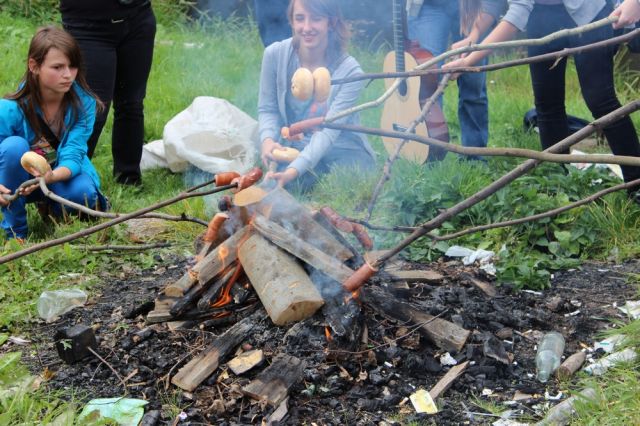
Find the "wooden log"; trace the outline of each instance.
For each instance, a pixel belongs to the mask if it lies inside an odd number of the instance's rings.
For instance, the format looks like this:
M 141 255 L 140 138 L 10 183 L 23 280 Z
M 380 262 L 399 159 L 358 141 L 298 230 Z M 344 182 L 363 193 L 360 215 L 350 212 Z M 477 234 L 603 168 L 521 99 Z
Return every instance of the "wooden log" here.
M 193 273 L 201 283 L 207 283 L 225 270 L 229 265 L 237 260 L 238 248 L 240 244 L 246 239 L 250 231 L 250 227 L 246 226 L 224 241 L 213 250 L 203 259 L 194 266 L 192 270 Z
M 286 398 L 290 387 L 298 382 L 302 379 L 306 363 L 296 357 L 285 354 L 280 354 L 273 359 L 273 363 L 262 372 L 248 385 L 242 388 L 242 392 L 246 395 L 257 400 L 265 401 L 272 406 L 276 406 Z
M 461 275 L 461 278 L 469 282 L 476 287 L 486 294 L 488 297 L 492 298 L 497 295 L 497 291 L 494 285 L 490 283 L 476 278 L 469 274 L 465 273 Z
M 181 297 L 198 281 L 196 276 L 189 270 L 185 272 L 181 278 L 165 287 L 164 292 L 165 295 L 171 297 Z
M 407 270 L 403 271 L 397 271 L 390 273 L 392 281 L 404 281 L 410 283 L 420 282 L 435 283 L 441 283 L 444 278 L 445 277 L 441 274 L 432 270 Z
M 256 215 L 253 221 L 253 225 L 256 230 L 271 242 L 315 268 L 341 283 L 352 275 L 354 271 L 346 266 L 340 261 L 334 258 L 305 241 L 290 233 L 282 227 L 261 215 Z
M 202 294 L 200 298 L 197 302 L 197 306 L 198 310 L 203 311 L 207 311 L 216 300 L 219 296 L 220 291 L 225 284 L 229 281 L 235 272 L 236 266 L 232 265 L 226 273 L 225 273 L 206 289 Z
M 570 377 L 581 368 L 584 363 L 586 359 L 586 352 L 580 351 L 575 353 L 566 359 L 560 366 L 556 371 L 556 374 L 559 379 L 566 379 Z
M 450 369 L 436 384 L 429 392 L 432 399 L 435 400 L 450 387 L 457 378 L 465 371 L 469 364 L 469 361 L 466 361 L 461 364 L 455 366 Z
M 314 314 L 324 303 L 323 299 L 305 271 L 293 257 L 265 239 L 259 234 L 253 234 L 240 246 L 238 256 L 243 267 L 262 303 L 274 324 L 281 325 L 307 318 Z
M 171 381 L 174 385 L 190 392 L 194 390 L 197 386 L 214 372 L 218 367 L 250 333 L 261 311 L 259 311 L 235 324 L 224 333 L 216 338 L 207 348 L 181 368 Z
M 406 326 L 423 324 L 418 330 L 440 348 L 447 351 L 454 352 L 459 352 L 464 346 L 471 332 L 455 324 L 440 318 L 424 313 L 417 307 L 408 303 L 400 301 L 392 294 L 378 287 L 370 286 L 361 292 L 363 300 L 374 310 L 388 316 L 404 322 Z
M 335 237 L 337 241 L 345 247 L 352 253 L 354 257 L 351 261 L 358 266 L 364 263 L 364 259 L 360 252 L 353 247 L 353 246 L 330 222 L 325 215 L 321 214 L 319 210 L 312 213 L 313 217 L 321 226 L 327 230 Z
M 268 218 L 299 238 L 314 246 L 324 253 L 331 253 L 337 260 L 344 262 L 354 256 L 349 249 L 340 244 L 332 234 L 317 223 L 309 209 L 301 204 L 283 188 L 276 188 L 268 193 L 261 202 L 256 205 L 256 210 L 264 216 Z

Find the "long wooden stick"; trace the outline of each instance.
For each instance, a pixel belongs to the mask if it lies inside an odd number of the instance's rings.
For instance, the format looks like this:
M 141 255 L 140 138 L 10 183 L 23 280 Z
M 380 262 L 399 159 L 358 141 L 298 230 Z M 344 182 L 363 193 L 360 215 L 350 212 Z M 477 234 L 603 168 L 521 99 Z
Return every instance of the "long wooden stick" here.
M 189 198 L 208 195 L 232 188 L 236 188 L 238 184 L 234 183 L 232 184 L 214 188 L 210 190 L 195 192 L 195 190 L 200 188 L 202 185 L 189 189 L 170 199 L 161 202 L 118 217 L 111 220 L 60 238 L 43 242 L 4 256 L 0 257 L 0 265 L 41 250 L 66 243 L 92 234 L 112 226 L 143 215 L 147 213 Z
M 467 147 L 448 143 L 429 137 L 382 129 L 353 125 L 333 123 L 323 123 L 320 127 L 363 133 L 400 139 L 409 139 L 427 145 L 458 154 L 476 156 L 498 156 L 522 158 L 558 163 L 573 163 L 577 162 L 595 164 L 601 163 L 631 166 L 640 166 L 640 157 L 603 154 L 558 154 L 546 151 L 539 151 L 521 148 L 493 148 Z M 585 135 L 581 140 L 590 135 Z M 619 115 L 618 119 L 624 117 Z
M 450 75 L 446 75 L 441 80 L 437 88 L 424 105 L 419 115 L 404 132 L 397 132 L 404 134 L 405 138 L 398 144 L 394 153 L 388 157 L 383 168 L 383 173 L 375 187 L 367 211 L 367 221 L 371 218 L 377 199 L 383 188 L 385 183 L 391 178 L 391 169 L 394 163 L 400 155 L 401 151 L 407 142 L 412 139 L 411 136 L 419 124 L 424 121 L 429 112 L 439 96 L 443 93 L 450 79 Z
M 450 57 L 459 55 L 470 52 L 482 50 L 490 50 L 517 47 L 539 46 L 547 44 L 555 40 L 566 37 L 581 34 L 613 23 L 617 21 L 618 17 L 609 17 L 598 21 L 593 22 L 589 24 L 570 29 L 564 29 L 550 34 L 544 37 L 537 39 L 528 39 L 486 44 L 475 44 L 456 49 L 450 50 L 427 61 L 416 67 L 415 70 L 421 70 L 426 69 L 439 62 Z M 398 78 L 378 99 L 358 105 L 348 109 L 339 112 L 334 115 L 325 118 L 325 122 L 332 122 L 360 111 L 381 105 L 385 101 L 394 93 L 406 78 Z
M 531 159 L 525 162 L 470 197 L 449 208 L 430 220 L 424 223 L 405 239 L 373 262 L 372 267 L 378 268 L 409 245 L 443 223 L 450 218 L 482 201 L 540 164 L 540 160 Z M 549 148 L 545 152 L 556 152 L 566 150 L 574 144 L 597 131 L 607 127 L 614 122 L 640 109 L 640 100 L 636 100 L 623 106 L 600 118 Z
M 368 80 L 394 78 L 407 78 L 419 76 L 458 73 L 464 72 L 471 73 L 476 73 L 499 70 L 510 67 L 560 59 L 564 57 L 571 56 L 608 46 L 621 44 L 629 41 L 640 35 L 640 27 L 623 35 L 573 48 L 567 48 L 557 51 L 544 54 L 490 64 L 481 66 L 462 67 L 458 67 L 446 69 L 438 68 L 394 72 L 364 73 L 340 79 L 331 80 L 331 85 L 339 85 L 357 81 Z

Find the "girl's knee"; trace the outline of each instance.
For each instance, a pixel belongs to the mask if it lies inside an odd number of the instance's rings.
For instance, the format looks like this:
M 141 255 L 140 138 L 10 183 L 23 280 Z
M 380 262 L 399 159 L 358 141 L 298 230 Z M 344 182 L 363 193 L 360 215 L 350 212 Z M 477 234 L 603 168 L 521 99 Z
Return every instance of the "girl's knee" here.
M 29 144 L 26 139 L 18 136 L 10 136 L 2 141 L 0 144 L 0 155 L 7 161 L 19 161 L 23 154 L 30 150 Z

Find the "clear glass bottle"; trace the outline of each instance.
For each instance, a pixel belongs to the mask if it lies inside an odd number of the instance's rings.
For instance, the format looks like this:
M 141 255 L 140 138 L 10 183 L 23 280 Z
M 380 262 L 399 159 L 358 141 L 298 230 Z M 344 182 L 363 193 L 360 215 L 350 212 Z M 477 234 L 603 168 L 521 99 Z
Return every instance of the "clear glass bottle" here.
M 537 379 L 541 382 L 547 382 L 550 376 L 560 365 L 562 355 L 564 351 L 565 341 L 563 335 L 557 332 L 551 332 L 544 335 L 538 346 L 536 357 L 535 359 L 537 372 Z

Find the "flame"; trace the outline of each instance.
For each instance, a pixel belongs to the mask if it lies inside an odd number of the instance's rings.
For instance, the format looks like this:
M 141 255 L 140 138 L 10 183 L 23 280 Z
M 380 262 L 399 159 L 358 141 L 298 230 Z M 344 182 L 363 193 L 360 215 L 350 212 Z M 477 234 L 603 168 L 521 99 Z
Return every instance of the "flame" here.
M 233 300 L 230 294 L 231 289 L 235 283 L 239 276 L 242 271 L 242 266 L 239 262 L 234 273 L 227 283 L 224 286 L 219 297 L 212 305 L 213 308 L 216 308 L 224 306 L 228 304 Z
M 333 338 L 331 334 L 331 329 L 327 326 L 325 326 L 325 336 L 328 342 L 334 341 L 333 340 Z
M 358 289 L 350 293 L 344 297 L 344 304 L 348 304 L 349 303 L 353 300 L 357 300 L 359 297 L 360 289 Z
M 224 266 L 225 264 L 225 260 L 229 255 L 229 250 L 224 244 L 220 244 L 218 251 L 218 256 Z

